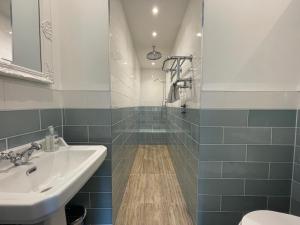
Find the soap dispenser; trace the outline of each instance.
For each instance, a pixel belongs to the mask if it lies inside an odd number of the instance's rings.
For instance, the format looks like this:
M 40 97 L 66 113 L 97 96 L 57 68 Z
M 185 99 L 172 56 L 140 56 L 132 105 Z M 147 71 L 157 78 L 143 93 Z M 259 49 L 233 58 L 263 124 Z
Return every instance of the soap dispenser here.
M 55 133 L 54 128 L 53 126 L 49 126 L 48 128 L 48 132 L 45 138 L 45 151 L 48 152 L 52 152 L 56 150 L 57 148 L 56 138 L 57 136 Z

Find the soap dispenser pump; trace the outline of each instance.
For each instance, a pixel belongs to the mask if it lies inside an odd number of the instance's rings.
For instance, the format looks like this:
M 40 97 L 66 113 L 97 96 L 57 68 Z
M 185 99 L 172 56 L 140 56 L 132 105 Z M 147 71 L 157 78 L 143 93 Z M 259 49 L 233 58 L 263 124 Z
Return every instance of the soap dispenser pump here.
M 50 152 L 52 152 L 56 150 L 56 137 L 55 133 L 54 128 L 53 126 L 49 126 L 48 129 L 48 133 L 45 138 L 45 151 Z

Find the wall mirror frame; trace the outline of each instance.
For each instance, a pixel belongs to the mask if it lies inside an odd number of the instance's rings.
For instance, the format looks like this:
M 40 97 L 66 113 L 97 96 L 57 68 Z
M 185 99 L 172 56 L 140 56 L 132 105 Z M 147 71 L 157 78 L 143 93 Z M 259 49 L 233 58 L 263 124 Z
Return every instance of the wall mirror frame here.
M 52 21 L 51 0 L 39 0 L 40 19 L 39 23 L 40 27 L 40 43 L 41 47 L 40 51 L 41 55 L 41 72 L 30 69 L 20 66 L 13 64 L 13 63 L 0 60 L 0 76 L 2 76 L 30 81 L 37 82 L 45 84 L 53 84 L 53 72 L 54 74 L 53 67 L 53 36 Z

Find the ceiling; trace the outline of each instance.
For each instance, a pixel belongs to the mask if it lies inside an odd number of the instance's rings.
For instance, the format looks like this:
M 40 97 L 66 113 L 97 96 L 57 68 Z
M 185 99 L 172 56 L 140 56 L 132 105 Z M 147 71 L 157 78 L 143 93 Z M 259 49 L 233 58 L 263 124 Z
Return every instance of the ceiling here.
M 162 64 L 163 58 L 170 55 L 178 32 L 184 16 L 189 0 L 122 0 L 123 6 L 135 48 L 137 53 L 141 68 L 161 68 Z M 146 59 L 146 54 L 152 50 L 152 45 L 156 45 L 156 50 L 160 51 L 163 55 L 162 59 L 155 61 L 157 63 L 153 66 L 151 63 L 152 61 Z M 154 6 L 158 7 L 159 11 L 157 15 L 152 15 L 152 9 Z M 153 30 L 157 32 L 157 36 L 153 39 L 152 35 Z

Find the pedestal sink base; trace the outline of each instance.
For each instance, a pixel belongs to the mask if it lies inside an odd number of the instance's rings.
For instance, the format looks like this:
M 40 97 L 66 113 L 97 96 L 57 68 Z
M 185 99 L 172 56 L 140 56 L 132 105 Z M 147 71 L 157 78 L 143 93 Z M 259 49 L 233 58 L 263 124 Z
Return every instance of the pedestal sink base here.
M 64 207 L 60 209 L 57 212 L 50 216 L 50 218 L 40 224 L 43 225 L 67 225 L 65 212 L 65 208 Z

